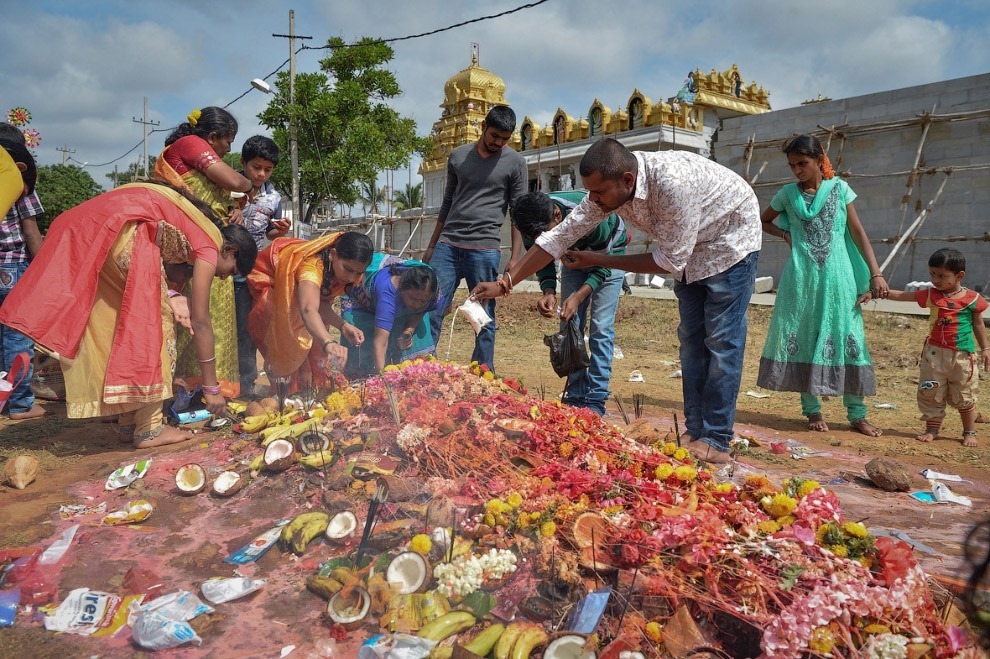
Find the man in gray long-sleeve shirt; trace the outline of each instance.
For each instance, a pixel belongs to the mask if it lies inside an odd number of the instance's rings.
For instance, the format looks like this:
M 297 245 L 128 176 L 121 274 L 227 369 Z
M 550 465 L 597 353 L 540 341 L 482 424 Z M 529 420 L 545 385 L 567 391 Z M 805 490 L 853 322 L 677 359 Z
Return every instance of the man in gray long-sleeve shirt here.
M 423 259 L 432 266 L 438 278 L 444 300 L 451 300 L 460 281 L 465 278 L 469 290 L 481 282 L 494 280 L 498 275 L 501 256 L 500 231 L 510 205 L 527 191 L 528 176 L 526 162 L 522 155 L 510 148 L 505 147 L 515 128 L 515 112 L 507 106 L 496 106 L 490 110 L 482 125 L 482 135 L 475 143 L 460 146 L 453 150 L 448 160 L 445 192 L 437 223 Z M 495 324 L 494 320 L 478 334 L 471 359 L 494 370 Z M 434 342 L 439 342 L 444 313 L 431 314 L 431 326 Z M 521 251 L 521 236 L 513 229 L 510 265 L 516 261 Z M 488 316 L 495 317 L 495 300 L 484 302 Z

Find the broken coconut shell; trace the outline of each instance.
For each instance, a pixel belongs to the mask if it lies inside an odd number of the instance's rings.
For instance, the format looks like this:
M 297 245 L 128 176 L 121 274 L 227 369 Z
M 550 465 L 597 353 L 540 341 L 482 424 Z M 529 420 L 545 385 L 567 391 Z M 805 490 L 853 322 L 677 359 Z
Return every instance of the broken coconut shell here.
M 20 490 L 24 489 L 32 482 L 36 479 L 39 469 L 39 464 L 36 458 L 28 455 L 19 455 L 7 461 L 4 467 L 4 473 L 6 481 L 15 488 Z
M 215 479 L 212 486 L 212 491 L 214 495 L 225 498 L 230 497 L 240 491 L 244 485 L 246 479 L 239 473 L 235 471 L 223 471 Z
M 544 659 L 596 659 L 596 653 L 587 646 L 594 646 L 593 642 L 581 635 L 565 633 L 551 640 L 544 651 L 543 655 Z
M 356 531 L 358 522 L 355 514 L 349 510 L 344 510 L 336 514 L 329 520 L 325 535 L 328 540 L 335 543 L 343 543 L 353 536 Z
M 199 493 L 205 489 L 207 482 L 207 477 L 205 469 L 201 465 L 194 463 L 190 463 L 180 467 L 176 472 L 175 477 L 175 484 L 180 493 L 184 495 L 194 495 Z
M 496 427 L 504 433 L 507 437 L 514 438 L 520 438 L 528 432 L 536 427 L 536 423 L 524 419 L 510 418 L 501 418 L 495 421 Z
M 327 605 L 327 615 L 336 623 L 341 624 L 347 631 L 352 631 L 361 627 L 367 619 L 371 605 L 371 597 L 367 590 L 358 586 L 353 588 L 343 589 L 332 596 Z
M 408 551 L 399 554 L 389 562 L 386 573 L 386 578 L 390 585 L 397 585 L 399 594 L 404 595 L 415 593 L 421 593 L 426 591 L 432 575 L 432 570 L 428 561 L 422 555 L 412 551 Z
M 264 456 L 264 470 L 271 472 L 279 472 L 284 471 L 295 463 L 295 448 L 292 442 L 286 439 L 275 439 L 269 443 L 265 449 Z

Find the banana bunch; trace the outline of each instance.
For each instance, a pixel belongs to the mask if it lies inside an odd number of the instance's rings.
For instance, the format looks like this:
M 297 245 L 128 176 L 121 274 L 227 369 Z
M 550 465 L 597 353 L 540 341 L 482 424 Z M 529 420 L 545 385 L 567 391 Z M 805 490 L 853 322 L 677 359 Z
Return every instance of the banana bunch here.
M 492 651 L 497 641 L 502 634 L 505 628 L 503 624 L 493 624 L 482 631 L 469 642 L 461 646 L 463 649 L 468 651 L 472 656 L 485 657 Z M 429 655 L 430 659 L 451 659 L 454 650 L 454 646 L 435 646 Z
M 315 417 L 307 420 L 285 424 L 280 422 L 275 425 L 272 425 L 260 431 L 263 446 L 267 446 L 272 441 L 276 439 L 289 439 L 297 437 L 308 431 L 316 430 L 320 428 L 320 419 Z
M 417 636 L 438 642 L 473 626 L 477 620 L 474 615 L 466 611 L 451 611 L 431 621 L 425 625 L 417 632 Z
M 329 515 L 324 512 L 309 512 L 298 515 L 288 524 L 283 527 L 279 537 L 283 547 L 292 551 L 297 555 L 303 555 L 309 542 L 325 533 L 329 522 Z
M 227 409 L 230 414 L 234 415 L 243 414 L 247 409 L 247 404 L 239 401 L 231 400 L 227 402 Z
M 332 448 L 308 455 L 301 456 L 299 460 L 301 464 L 308 467 L 317 469 L 333 465 L 337 459 L 338 455 Z
M 549 641 L 549 636 L 542 626 L 527 622 L 514 622 L 503 630 L 494 647 L 494 655 L 496 659 L 527 659 L 535 648 Z
M 281 417 L 278 412 L 272 411 L 264 414 L 245 417 L 240 424 L 242 433 L 257 433 L 274 423 Z
M 343 584 L 339 581 L 331 576 L 312 575 L 306 579 L 306 585 L 307 589 L 325 599 L 328 600 L 335 594 L 343 588 Z

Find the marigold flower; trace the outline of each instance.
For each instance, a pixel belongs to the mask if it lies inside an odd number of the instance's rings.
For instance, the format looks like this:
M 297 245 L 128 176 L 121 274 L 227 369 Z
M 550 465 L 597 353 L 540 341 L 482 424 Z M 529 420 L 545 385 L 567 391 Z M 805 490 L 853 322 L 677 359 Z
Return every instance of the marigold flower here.
M 490 371 L 484 371 L 482 375 L 482 379 L 490 381 L 495 379 L 495 378 L 494 374 Z
M 734 491 L 736 487 L 733 483 L 729 482 L 725 482 L 715 485 L 714 492 L 727 493 Z
M 781 517 L 776 520 L 781 526 L 789 526 L 794 524 L 797 520 L 796 516 L 792 514 L 788 514 Z
M 819 653 L 829 653 L 835 648 L 835 639 L 831 630 L 827 627 L 817 627 L 812 630 L 811 638 L 809 642 L 808 649 Z
M 808 495 L 813 491 L 820 488 L 821 486 L 817 481 L 811 480 L 807 480 L 803 482 L 798 491 L 798 497 L 801 498 Z
M 766 535 L 771 535 L 781 530 L 781 524 L 774 520 L 764 520 L 759 523 L 757 527 L 759 532 Z
M 495 527 L 495 518 L 493 514 L 489 513 L 484 515 L 483 519 L 483 523 L 491 527 Z
M 873 623 L 864 627 L 863 631 L 868 634 L 872 634 L 876 635 L 881 634 L 891 633 L 891 630 L 889 626 L 877 623 Z
M 692 482 L 697 478 L 698 474 L 697 470 L 695 468 L 688 465 L 682 465 L 673 470 L 673 475 L 680 480 L 684 482 Z
M 674 459 L 682 462 L 687 460 L 690 456 L 690 452 L 685 448 L 676 448 L 672 455 Z
M 424 556 L 428 555 L 432 548 L 432 540 L 427 534 L 417 534 L 410 540 L 410 547 L 411 551 Z
M 558 448 L 558 453 L 562 458 L 566 459 L 570 458 L 573 454 L 574 448 L 573 444 L 569 442 L 562 442 Z
M 678 447 L 672 442 L 667 442 L 660 451 L 665 455 L 672 456 Z
M 523 499 L 521 495 L 517 492 L 512 492 L 506 500 L 508 505 L 512 508 L 517 508 L 522 503 Z
M 761 501 L 761 506 L 768 515 L 776 519 L 792 513 L 797 506 L 797 501 L 793 498 L 781 492 L 770 497 L 764 497 Z
M 831 545 L 827 548 L 833 553 L 837 556 L 841 558 L 846 558 L 848 555 L 848 549 L 845 545 L 839 544 Z
M 552 521 L 548 521 L 541 524 L 539 530 L 541 537 L 551 537 L 555 534 L 556 530 L 556 524 Z
M 663 641 L 662 629 L 661 625 L 655 621 L 651 621 L 646 624 L 644 631 L 648 639 L 654 644 L 658 644 Z
M 845 522 L 842 526 L 843 531 L 847 534 L 856 538 L 866 538 L 869 534 L 868 530 L 865 525 L 859 522 Z
M 658 466 L 655 470 L 655 475 L 658 480 L 666 480 L 670 475 L 674 473 L 674 469 L 673 466 L 667 463 L 665 463 Z

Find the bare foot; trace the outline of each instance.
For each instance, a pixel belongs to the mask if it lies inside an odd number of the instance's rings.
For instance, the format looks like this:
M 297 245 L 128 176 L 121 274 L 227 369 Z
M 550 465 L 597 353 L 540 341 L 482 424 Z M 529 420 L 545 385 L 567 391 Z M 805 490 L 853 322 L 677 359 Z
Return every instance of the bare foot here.
M 704 461 L 713 464 L 727 464 L 732 460 L 729 452 L 720 451 L 700 439 L 693 439 L 683 445 L 698 462 Z
M 963 431 L 963 446 L 968 447 L 977 447 L 978 443 L 976 433 L 975 431 Z
M 852 427 L 861 433 L 868 436 L 877 437 L 882 435 L 883 431 L 869 423 L 865 418 L 851 422 Z
M 918 442 L 928 443 L 934 441 L 937 437 L 937 433 L 927 431 L 915 437 Z
M 113 428 L 115 433 L 118 435 L 118 440 L 122 443 L 128 443 L 133 442 L 136 425 L 126 425 L 114 424 Z
M 142 449 L 179 443 L 193 438 L 195 436 L 190 432 L 178 429 L 171 426 L 165 425 L 158 434 L 144 439 L 135 438 L 133 442 L 134 447 Z
M 13 420 L 24 420 L 40 418 L 46 414 L 45 409 L 35 403 L 31 409 L 25 412 L 11 412 L 9 417 Z
M 829 427 L 819 412 L 814 414 L 808 415 L 808 429 L 817 432 L 825 432 L 829 431 Z
M 990 423 L 990 417 L 985 416 L 981 413 L 977 413 L 977 415 L 975 421 L 977 423 Z

